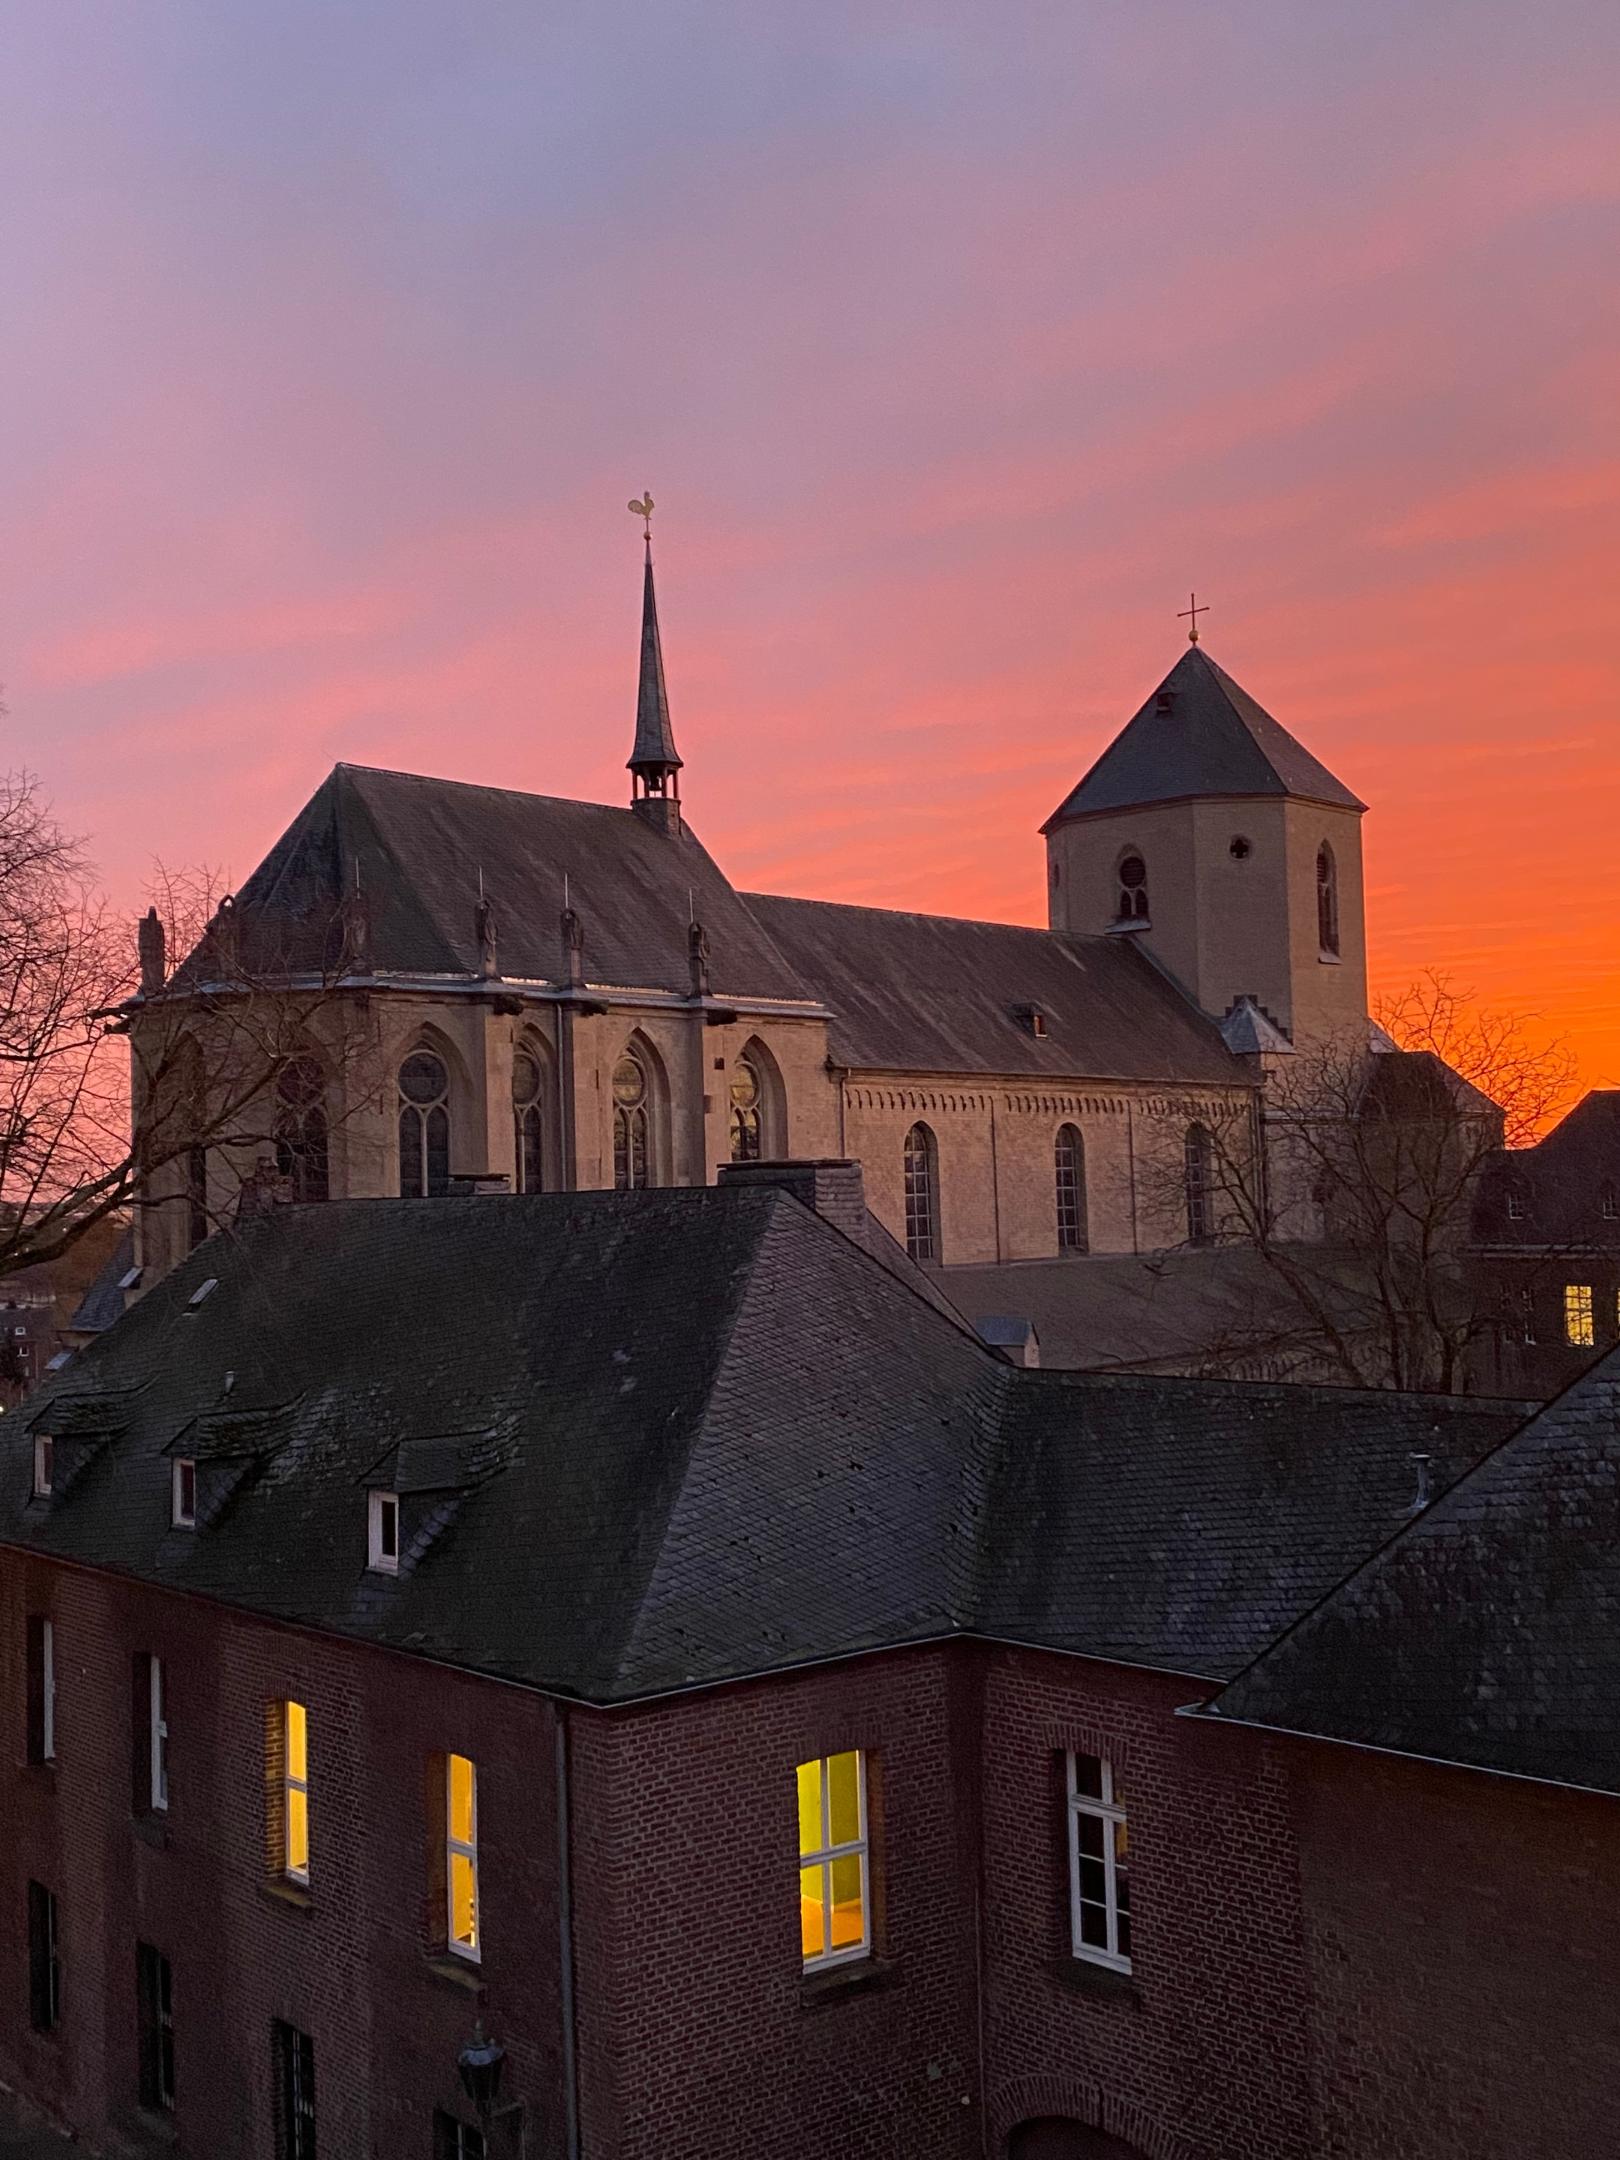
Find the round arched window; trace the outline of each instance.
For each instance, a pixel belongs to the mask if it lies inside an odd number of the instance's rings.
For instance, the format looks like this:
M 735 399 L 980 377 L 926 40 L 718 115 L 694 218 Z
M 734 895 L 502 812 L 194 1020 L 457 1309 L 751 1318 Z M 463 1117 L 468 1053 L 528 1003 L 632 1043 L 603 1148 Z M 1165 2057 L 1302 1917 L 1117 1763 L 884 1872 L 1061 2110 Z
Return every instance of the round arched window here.
M 640 1061 L 633 1053 L 626 1052 L 615 1066 L 612 1078 L 612 1089 L 615 1102 L 630 1109 L 644 1102 L 646 1094 L 646 1076 Z
M 538 1192 L 544 1189 L 543 1075 L 539 1061 L 531 1052 L 520 1050 L 514 1055 L 512 1073 L 515 1189 L 520 1192 Z
M 328 1126 L 324 1104 L 325 1075 L 317 1058 L 301 1055 L 286 1062 L 276 1077 L 275 1151 L 278 1174 L 287 1180 L 291 1198 L 296 1202 L 323 1201 L 329 1197 Z
M 759 1161 L 762 1154 L 761 1110 L 763 1094 L 759 1071 L 746 1052 L 734 1065 L 730 1086 L 730 1151 L 733 1162 Z
M 1148 919 L 1149 912 L 1146 865 L 1141 855 L 1133 852 L 1123 857 L 1119 864 L 1117 876 L 1118 887 L 1116 919 L 1122 922 Z
M 639 1057 L 628 1049 L 616 1063 L 612 1074 L 614 1186 L 621 1191 L 644 1189 L 651 1184 L 649 1108 L 647 1073 Z
M 440 1197 L 450 1192 L 449 1153 L 449 1072 L 443 1060 L 432 1052 L 421 1048 L 405 1059 L 398 1071 L 399 1108 L 398 1121 L 401 1197 Z

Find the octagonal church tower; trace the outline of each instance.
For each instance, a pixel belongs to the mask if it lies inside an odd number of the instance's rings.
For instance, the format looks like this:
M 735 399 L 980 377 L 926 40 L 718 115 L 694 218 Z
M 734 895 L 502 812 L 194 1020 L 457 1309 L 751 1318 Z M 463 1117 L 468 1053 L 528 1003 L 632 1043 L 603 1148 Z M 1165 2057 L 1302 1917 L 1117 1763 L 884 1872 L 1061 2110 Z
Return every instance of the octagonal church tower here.
M 1050 924 L 1054 930 L 1136 938 L 1197 1004 L 1219 1022 L 1247 996 L 1295 1043 L 1366 1029 L 1367 998 L 1360 800 L 1194 643 L 1042 828 L 1047 840 Z

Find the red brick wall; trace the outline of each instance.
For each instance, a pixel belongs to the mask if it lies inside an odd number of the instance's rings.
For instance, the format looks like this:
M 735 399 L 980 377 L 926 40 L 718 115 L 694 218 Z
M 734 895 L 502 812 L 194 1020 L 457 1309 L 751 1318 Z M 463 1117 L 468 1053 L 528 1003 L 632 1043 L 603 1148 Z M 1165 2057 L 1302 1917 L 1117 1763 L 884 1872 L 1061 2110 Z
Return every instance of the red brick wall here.
M 1594 2160 L 1620 2152 L 1620 1801 L 1301 1742 L 1301 1866 L 1309 1916 L 1308 1940 L 1318 2011 L 1319 2099 L 1324 2160 Z
M 433 2106 L 460 2107 L 455 2060 L 480 2010 L 510 2049 L 509 2082 L 557 2117 L 560 2096 L 552 1711 L 539 1698 L 427 1665 L 224 1614 L 204 1604 L 7 1554 L 0 1591 L 0 1696 L 6 1722 L 0 1946 L 0 2074 L 92 2137 L 133 2114 L 136 2091 L 134 1944 L 145 1938 L 169 1957 L 173 1972 L 178 2120 L 194 2160 L 267 2160 L 272 2151 L 271 2018 L 284 2018 L 314 2037 L 321 2151 L 401 2160 L 430 2155 Z M 428 1757 L 452 1748 L 478 1764 L 486 1987 L 441 1975 L 427 1953 L 440 1919 L 431 1891 L 439 1861 L 424 1790 Z M 309 1708 L 312 1886 L 305 1906 L 266 1886 L 265 1707 L 292 1694 Z M 131 1660 L 138 1650 L 163 1657 L 167 1676 L 171 1800 L 167 1816 L 138 1824 L 133 1815 Z M 59 1897 L 65 2016 L 57 2035 L 42 2039 L 28 2029 L 24 1898 L 30 1875 Z M 23 1769 L 23 1615 L 49 1610 L 57 1633 L 57 1759 L 54 1769 Z
M 971 1910 L 971 1815 L 958 1804 L 970 1784 L 953 1661 L 940 1651 L 876 1658 L 610 1717 L 575 1717 L 576 1886 L 586 2148 L 590 2160 L 780 2160 L 833 2152 L 850 2160 L 965 2160 L 979 2149 Z M 796 1764 L 853 1746 L 870 1751 L 878 1972 L 804 1981 L 798 1935 Z
M 1012 1650 L 986 1655 L 983 1767 L 991 2154 L 999 2160 L 1006 2134 L 1021 2118 L 1065 2114 L 1132 2143 L 1155 2160 L 1295 2160 L 1309 2152 L 1306 1983 L 1296 1867 L 1292 1848 L 1290 1759 L 1250 1735 L 1202 1727 L 1173 1717 L 1177 1706 L 1200 1698 L 1197 1682 Z M 1061 1754 L 1068 1748 L 1109 1758 L 1126 1785 L 1132 1873 L 1133 1970 L 1127 1983 L 1071 1957 Z

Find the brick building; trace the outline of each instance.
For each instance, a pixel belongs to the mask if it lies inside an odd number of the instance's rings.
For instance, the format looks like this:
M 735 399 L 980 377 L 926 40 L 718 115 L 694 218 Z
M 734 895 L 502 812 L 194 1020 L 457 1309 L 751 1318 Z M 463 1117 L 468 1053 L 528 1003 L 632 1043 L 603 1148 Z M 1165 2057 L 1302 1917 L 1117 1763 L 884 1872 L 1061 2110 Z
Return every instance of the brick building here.
M 756 2160 L 832 2151 L 888 2160 L 1291 2160 L 1601 2152 L 1614 2068 L 1614 1799 L 1620 1768 L 1605 1752 L 1615 1389 L 1601 1372 L 1537 1420 L 1515 1402 L 1025 1370 L 975 1340 L 863 1217 L 851 1165 L 752 1166 L 715 1189 L 287 1207 L 204 1243 L 61 1375 L 4 1437 L 0 1709 L 13 1736 L 0 1793 L 10 1927 L 0 1934 L 0 2074 L 106 2153 L 647 2160 Z M 480 2113 L 459 2067 L 480 2030 L 502 2050 L 499 2094 Z

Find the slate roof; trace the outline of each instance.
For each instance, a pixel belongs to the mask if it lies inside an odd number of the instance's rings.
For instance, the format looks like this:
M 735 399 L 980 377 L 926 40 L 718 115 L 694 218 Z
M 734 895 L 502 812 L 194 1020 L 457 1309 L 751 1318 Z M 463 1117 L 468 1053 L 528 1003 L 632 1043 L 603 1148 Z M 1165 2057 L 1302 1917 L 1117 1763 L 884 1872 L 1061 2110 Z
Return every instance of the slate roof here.
M 480 871 L 495 911 L 500 972 L 511 978 L 556 982 L 565 976 L 559 927 L 565 889 L 584 926 L 584 974 L 593 985 L 689 992 L 688 928 L 693 912 L 710 933 L 712 982 L 720 994 L 792 1000 L 802 995 L 783 959 L 689 828 L 672 838 L 628 810 L 340 763 L 242 888 L 237 913 L 244 921 L 306 924 L 312 945 L 319 945 L 348 893 L 360 892 L 373 968 L 385 973 L 476 975 L 480 961 L 474 921 Z
M 1232 1676 L 1402 1522 L 1417 1488 L 1412 1453 L 1430 1453 L 1436 1478 L 1456 1475 L 1523 1422 L 1532 1406 L 1477 1398 L 1399 1395 L 1387 1391 L 1039 1371 L 1018 1373 L 990 1496 L 977 1622 L 985 1634 L 1211 1678 Z
M 1197 645 L 1188 649 L 1047 822 L 1046 830 L 1076 816 L 1158 802 L 1229 797 L 1288 796 L 1358 810 L 1366 806 Z M 1160 710 L 1160 699 L 1170 697 L 1169 710 Z
M 1478 1464 L 1306 1614 L 1217 1698 L 1210 1715 L 1536 1778 L 1620 1793 L 1620 1352 L 1606 1358 Z
M 805 989 L 830 1009 L 832 1056 L 853 1068 L 919 1072 L 1019 1074 L 1238 1084 L 1242 1079 L 1214 1023 L 1199 1013 L 1127 938 L 1069 936 L 1021 926 L 750 894 L 746 903 Z M 1032 1005 L 1045 1017 L 1045 1036 L 1035 1036 L 1025 1016 Z
M 0 1431 L 0 1539 L 235 1605 L 601 1702 L 616 1701 L 972 1629 L 1224 1679 L 1399 1522 L 1420 1447 L 1448 1474 L 1492 1443 L 1523 1407 L 1354 1392 L 1040 1373 L 1015 1369 L 786 1191 L 727 1189 L 348 1202 L 269 1211 L 205 1242 Z M 396 1580 L 365 1572 L 365 1489 L 400 1452 L 414 1466 L 452 1455 L 471 1467 L 436 1519 L 438 1532 Z M 196 1533 L 169 1527 L 170 1457 L 179 1451 L 230 1463 L 221 1506 Z M 29 1430 L 58 1422 L 96 1446 L 59 1502 L 31 1500 Z M 219 1285 L 199 1307 L 188 1298 L 211 1275 Z
M 73 1333 L 98 1334 L 121 1316 L 125 1305 L 125 1294 L 121 1286 L 123 1279 L 134 1266 L 134 1231 L 132 1225 L 123 1230 L 111 1252 L 75 1307 L 68 1325 Z

